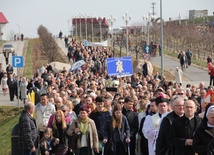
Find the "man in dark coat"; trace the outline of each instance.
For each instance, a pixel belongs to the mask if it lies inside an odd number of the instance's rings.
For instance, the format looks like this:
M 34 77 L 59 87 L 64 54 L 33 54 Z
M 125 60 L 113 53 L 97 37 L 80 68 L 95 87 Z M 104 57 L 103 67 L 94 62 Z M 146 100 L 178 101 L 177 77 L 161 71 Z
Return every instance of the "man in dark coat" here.
M 144 63 L 142 68 L 143 70 L 142 69 L 143 75 L 145 78 L 148 74 L 148 65 L 146 61 L 145 60 L 145 63 Z
M 14 101 L 15 90 L 17 87 L 16 86 L 17 84 L 12 74 L 10 74 L 8 79 L 7 82 L 8 87 L 9 87 L 10 101 Z
M 171 126 L 170 133 L 170 142 L 173 146 L 174 144 L 174 154 L 172 155 L 195 155 L 195 153 L 193 150 L 192 143 L 193 145 L 193 135 L 200 124 L 202 119 L 196 116 L 195 115 L 195 111 L 196 113 L 197 106 L 195 102 L 191 100 L 187 100 L 184 104 L 184 116 L 178 118 L 173 121 Z
M 177 118 L 183 116 L 184 110 L 183 111 L 184 102 L 183 98 L 179 97 L 175 99 L 172 102 L 172 107 L 173 111 L 171 112 L 165 117 L 163 119 L 160 126 L 158 136 L 156 142 L 156 155 L 165 155 L 167 153 L 169 155 L 173 155 L 173 146 L 170 145 L 170 141 L 169 137 L 170 127 L 173 121 Z
M 93 120 L 94 120 L 97 130 L 98 134 L 98 136 L 100 144 L 105 143 L 108 141 L 103 141 L 104 139 L 108 139 L 108 136 L 106 132 L 105 134 L 105 131 L 106 123 L 110 122 L 111 118 L 110 112 L 106 109 L 104 107 L 104 101 L 102 97 L 101 96 L 97 96 L 96 99 L 96 109 L 91 113 L 89 117 Z M 95 153 L 95 154 L 100 155 L 102 154 L 101 149 L 99 153 Z
M 125 101 L 123 108 L 123 112 L 122 110 L 123 115 L 125 115 L 128 121 L 130 128 L 130 137 L 131 135 L 130 140 L 131 140 L 130 145 L 130 155 L 135 155 L 135 149 L 136 135 L 138 131 L 138 125 L 139 127 L 138 118 L 138 113 L 137 113 L 133 111 L 132 110 L 134 103 L 134 102 L 133 98 L 129 97 L 127 97 L 126 96 Z
M 35 120 L 31 115 L 33 114 L 34 110 L 34 105 L 32 102 L 29 102 L 25 103 L 23 112 L 21 114 L 19 120 L 19 144 L 21 145 L 20 148 L 22 151 L 23 155 L 28 154 L 35 155 L 36 153 L 37 141 L 38 133 L 36 124 Z

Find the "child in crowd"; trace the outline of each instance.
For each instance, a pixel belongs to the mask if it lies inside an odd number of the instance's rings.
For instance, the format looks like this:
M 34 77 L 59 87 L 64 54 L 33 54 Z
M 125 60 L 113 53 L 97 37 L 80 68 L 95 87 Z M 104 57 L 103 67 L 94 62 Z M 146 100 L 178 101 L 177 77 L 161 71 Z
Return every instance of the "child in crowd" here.
M 40 147 L 41 151 L 41 155 L 53 155 L 53 148 L 55 145 L 55 138 L 53 137 L 52 130 L 51 128 L 48 128 L 44 130 L 44 134 L 42 140 L 41 138 L 41 143 Z

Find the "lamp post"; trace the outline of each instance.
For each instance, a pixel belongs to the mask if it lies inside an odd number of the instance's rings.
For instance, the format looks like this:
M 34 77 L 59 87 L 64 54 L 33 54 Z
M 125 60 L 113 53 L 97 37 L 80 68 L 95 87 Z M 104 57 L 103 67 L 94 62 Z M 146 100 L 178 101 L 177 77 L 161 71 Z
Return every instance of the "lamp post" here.
M 77 38 L 77 16 L 76 15 L 74 16 L 75 20 L 75 26 L 76 36 L 76 40 Z
M 68 25 L 68 35 L 69 37 L 70 30 L 69 29 L 69 25 L 70 19 L 69 18 L 67 19 Z
M 111 38 L 112 48 L 113 46 L 113 24 L 116 20 L 116 17 L 113 17 L 112 13 L 109 20 L 108 18 L 108 20 L 111 26 Z
M 131 19 L 131 16 L 128 16 L 128 14 L 126 10 L 125 15 L 122 16 L 123 20 L 125 21 L 126 27 L 126 56 L 128 56 L 128 23 Z
M 100 42 L 102 42 L 102 23 L 103 19 L 99 16 L 97 20 L 98 20 L 100 27 Z
M 160 0 L 160 21 L 161 19 L 160 28 L 160 46 L 161 60 L 161 72 L 162 78 L 164 75 L 164 65 L 163 60 L 164 62 L 163 57 L 163 26 L 162 11 L 162 0 Z
M 85 13 L 85 35 L 87 41 L 87 15 Z
M 19 37 L 20 35 L 20 26 L 21 25 L 17 24 L 19 32 Z
M 79 18 L 80 22 L 80 40 L 82 37 L 82 33 L 81 24 L 81 20 L 82 16 L 80 12 Z
M 150 31 L 149 33 L 150 28 L 149 30 L 150 24 L 153 18 L 154 19 L 155 18 L 149 10 L 149 14 L 147 16 L 143 16 L 143 20 L 146 22 L 147 28 L 147 46 L 149 46 L 150 42 L 150 38 L 149 40 L 150 37 Z
M 91 19 L 92 31 L 92 42 L 94 42 L 94 37 L 93 34 L 94 36 L 93 27 L 93 23 L 94 17 L 95 16 L 91 15 Z

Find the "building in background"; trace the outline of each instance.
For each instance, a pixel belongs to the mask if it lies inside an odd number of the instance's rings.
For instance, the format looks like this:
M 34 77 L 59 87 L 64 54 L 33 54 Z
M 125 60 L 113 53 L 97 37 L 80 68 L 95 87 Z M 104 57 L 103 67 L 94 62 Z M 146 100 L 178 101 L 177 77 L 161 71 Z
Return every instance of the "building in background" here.
M 191 19 L 203 17 L 207 17 L 208 15 L 208 10 L 189 10 L 189 19 Z
M 8 21 L 2 12 L 0 12 L 0 40 L 2 40 L 3 32 L 3 28 L 8 22 Z

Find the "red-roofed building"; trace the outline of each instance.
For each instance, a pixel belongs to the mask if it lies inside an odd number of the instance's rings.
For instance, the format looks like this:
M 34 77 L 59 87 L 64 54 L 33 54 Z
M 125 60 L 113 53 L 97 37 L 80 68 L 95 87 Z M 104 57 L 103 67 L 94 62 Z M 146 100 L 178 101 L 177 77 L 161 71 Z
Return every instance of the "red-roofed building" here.
M 6 23 L 7 25 L 8 21 L 2 12 L 0 12 L 0 41 L 3 34 L 2 30 Z
M 104 39 L 106 39 L 108 36 L 109 28 L 109 24 L 106 18 L 81 18 L 77 17 L 79 18 L 72 18 L 72 24 L 73 30 L 72 30 L 74 35 L 76 35 L 77 32 L 77 36 L 80 36 L 80 28 L 81 30 L 81 34 L 83 37 L 86 36 L 86 29 L 87 31 L 87 35 L 89 40 L 92 39 L 92 30 L 93 32 L 93 37 L 98 38 L 99 38 L 100 34 L 100 25 L 101 23 L 102 37 Z

